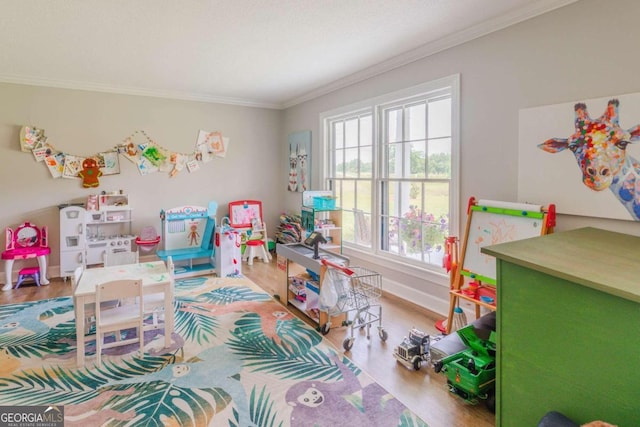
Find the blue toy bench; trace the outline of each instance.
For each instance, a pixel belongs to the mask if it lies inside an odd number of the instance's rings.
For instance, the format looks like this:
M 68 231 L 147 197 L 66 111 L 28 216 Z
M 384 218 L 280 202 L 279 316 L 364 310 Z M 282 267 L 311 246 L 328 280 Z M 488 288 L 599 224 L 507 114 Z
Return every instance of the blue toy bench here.
M 210 202 L 208 207 L 192 206 L 183 206 L 161 211 L 163 249 L 157 251 L 157 256 L 166 262 L 170 256 L 175 265 L 175 275 L 181 277 L 189 277 L 215 273 L 215 247 L 213 243 L 213 235 L 216 223 L 217 202 Z

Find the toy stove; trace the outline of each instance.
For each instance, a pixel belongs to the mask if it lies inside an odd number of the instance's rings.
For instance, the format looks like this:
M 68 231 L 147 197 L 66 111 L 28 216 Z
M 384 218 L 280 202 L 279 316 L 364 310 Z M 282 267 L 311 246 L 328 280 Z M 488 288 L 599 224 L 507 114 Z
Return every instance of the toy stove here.
M 99 264 L 103 262 L 104 253 L 111 253 L 131 252 L 133 246 L 132 242 L 135 240 L 135 236 L 127 234 L 117 234 L 119 235 L 101 236 L 92 236 L 87 239 L 87 264 Z
M 108 242 L 108 247 L 107 251 L 112 253 L 130 251 L 132 250 L 132 243 L 135 239 L 135 236 L 126 234 L 120 235 L 114 235 L 106 237 L 106 241 Z

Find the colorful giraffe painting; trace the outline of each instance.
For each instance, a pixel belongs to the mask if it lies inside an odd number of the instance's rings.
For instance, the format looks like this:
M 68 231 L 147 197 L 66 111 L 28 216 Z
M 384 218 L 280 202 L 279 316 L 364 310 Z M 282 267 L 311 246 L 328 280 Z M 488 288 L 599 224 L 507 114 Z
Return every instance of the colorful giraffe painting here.
M 601 191 L 609 188 L 617 199 L 623 204 L 634 220 L 640 221 L 640 163 L 626 152 L 626 148 L 629 143 L 640 140 L 640 124 L 626 130 L 620 127 L 618 110 L 619 102 L 616 98 L 608 102 L 606 110 L 600 118 L 593 120 L 588 114 L 586 104 L 582 103 L 575 104 L 575 132 L 567 138 L 551 138 L 538 145 L 540 149 L 553 154 L 560 152 L 568 148 L 573 152 L 582 174 L 582 181 L 590 190 Z

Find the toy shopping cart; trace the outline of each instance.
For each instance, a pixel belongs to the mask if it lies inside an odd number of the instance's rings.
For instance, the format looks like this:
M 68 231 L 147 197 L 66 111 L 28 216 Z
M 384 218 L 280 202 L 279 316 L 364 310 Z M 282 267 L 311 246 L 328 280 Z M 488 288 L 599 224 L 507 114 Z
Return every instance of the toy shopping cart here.
M 343 347 L 347 352 L 351 349 L 355 340 L 354 332 L 356 328 L 362 329 L 367 327 L 367 339 L 370 339 L 370 328 L 373 323 L 377 323 L 378 335 L 382 341 L 386 341 L 388 334 L 382 326 L 382 307 L 378 302 L 382 294 L 382 279 L 380 274 L 363 267 L 343 267 L 323 259 L 322 263 L 327 269 L 321 286 L 320 297 L 320 311 L 326 311 L 328 320 L 326 324 L 320 324 L 320 331 L 325 336 L 331 329 L 331 318 L 341 314 L 346 314 L 346 319 L 342 322 L 342 326 L 350 326 L 351 330 L 350 336 L 343 341 Z

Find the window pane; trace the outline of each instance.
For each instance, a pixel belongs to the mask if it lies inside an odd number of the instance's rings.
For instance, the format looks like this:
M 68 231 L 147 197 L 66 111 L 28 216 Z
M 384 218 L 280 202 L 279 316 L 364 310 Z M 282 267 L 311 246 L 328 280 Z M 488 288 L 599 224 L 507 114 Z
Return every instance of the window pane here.
M 336 200 L 336 206 L 339 206 L 343 197 L 343 191 L 342 187 L 343 181 L 341 180 L 330 180 L 330 188 L 332 188 L 335 196 L 339 199 Z
M 361 180 L 356 183 L 357 188 L 356 208 L 368 214 L 372 212 L 372 181 L 363 181 Z
M 335 156 L 335 177 L 339 178 L 344 177 L 345 171 L 344 172 L 345 167 L 344 158 L 344 150 L 338 150 L 334 152 Z
M 451 98 L 446 99 L 430 102 L 429 101 L 428 122 L 429 129 L 428 134 L 429 138 L 442 137 L 451 137 Z
M 390 178 L 400 178 L 402 171 L 402 164 L 398 162 L 399 158 L 398 153 L 401 151 L 398 144 L 388 144 L 387 147 L 387 165 L 388 169 L 387 176 Z
M 426 137 L 426 106 L 424 102 L 420 104 L 411 106 L 407 109 L 408 119 L 407 125 L 408 135 L 408 140 L 413 141 L 427 138 Z
M 354 228 L 355 221 L 354 212 L 346 210 L 342 210 L 342 225 L 341 223 L 342 231 L 341 229 L 342 234 L 341 236 L 343 242 L 349 242 L 356 243 L 356 237 Z
M 442 179 L 451 179 L 451 138 L 444 138 L 435 140 L 429 141 L 428 146 L 429 146 L 428 171 L 429 178 Z
M 358 118 L 352 119 L 345 122 L 345 147 L 357 147 L 359 139 L 359 133 Z
M 394 109 L 392 110 L 387 110 L 386 113 L 386 120 L 385 120 L 387 132 L 387 136 L 386 138 L 387 142 L 397 142 L 402 141 L 402 109 Z
M 384 244 L 383 249 L 391 253 L 396 254 L 400 254 L 400 249 L 398 227 L 399 222 L 397 217 L 383 217 L 385 228 L 388 232 L 383 234 Z
M 372 124 L 372 115 L 361 117 L 360 122 L 360 146 L 371 146 L 373 143 L 372 131 L 373 133 Z
M 354 231 L 355 233 L 354 242 L 361 246 L 370 247 L 372 242 L 371 235 L 371 214 L 362 212 L 361 210 L 356 210 L 354 214 Z
M 336 202 L 345 210 L 351 210 L 355 209 L 356 205 L 356 200 L 355 202 L 356 194 L 355 188 L 356 181 L 352 180 L 342 180 L 342 193 L 339 200 Z
M 373 175 L 373 147 L 371 146 L 360 147 L 360 178 L 371 178 Z
M 449 196 L 450 188 L 449 182 L 429 182 L 425 184 L 425 208 L 427 212 L 432 213 L 437 216 L 445 215 L 449 216 Z
M 410 143 L 410 178 L 426 178 L 426 141 L 422 141 L 414 142 Z
M 358 177 L 359 173 L 359 163 L 358 152 L 359 152 L 358 148 L 350 148 L 344 150 L 345 154 L 345 177 Z
M 343 148 L 344 144 L 344 126 L 342 121 L 338 121 L 340 122 L 334 122 L 333 124 L 334 132 L 333 130 L 334 137 L 334 141 L 333 141 L 335 149 L 339 149 Z
M 399 197 L 400 191 L 398 182 L 392 182 L 394 181 L 386 183 L 388 184 L 384 187 L 387 189 L 387 193 L 384 195 L 387 205 L 386 213 L 391 216 L 399 216 L 400 212 Z

